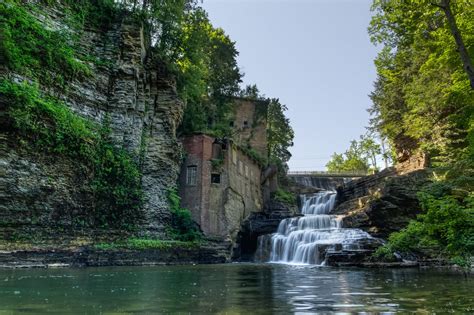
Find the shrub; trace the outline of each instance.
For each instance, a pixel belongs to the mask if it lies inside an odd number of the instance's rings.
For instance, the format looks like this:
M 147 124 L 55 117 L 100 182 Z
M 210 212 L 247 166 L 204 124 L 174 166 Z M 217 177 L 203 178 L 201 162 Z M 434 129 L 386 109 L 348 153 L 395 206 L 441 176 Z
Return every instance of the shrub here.
M 444 256 L 452 259 L 458 263 L 464 262 L 468 263 L 470 259 L 474 254 L 474 193 L 471 192 L 462 197 L 455 196 L 451 186 L 447 183 L 436 183 L 428 187 L 418 194 L 424 212 L 418 216 L 416 220 L 412 220 L 407 227 L 399 232 L 393 233 L 389 236 L 389 241 L 386 247 L 392 251 L 409 252 L 424 256 Z
M 396 261 L 396 257 L 395 257 L 393 248 L 389 245 L 387 244 L 383 244 L 385 245 L 381 246 L 373 253 L 372 258 L 383 261 L 388 262 Z
M 187 209 L 180 207 L 180 198 L 177 193 L 175 189 L 169 189 L 168 192 L 168 199 L 172 216 L 172 221 L 171 225 L 168 229 L 168 232 L 172 238 L 181 241 L 195 241 L 201 239 L 201 234 L 197 228 L 196 225 L 191 216 L 191 212 Z
M 275 192 L 274 197 L 274 199 L 287 205 L 295 205 L 296 203 L 296 196 L 291 193 L 280 188 Z

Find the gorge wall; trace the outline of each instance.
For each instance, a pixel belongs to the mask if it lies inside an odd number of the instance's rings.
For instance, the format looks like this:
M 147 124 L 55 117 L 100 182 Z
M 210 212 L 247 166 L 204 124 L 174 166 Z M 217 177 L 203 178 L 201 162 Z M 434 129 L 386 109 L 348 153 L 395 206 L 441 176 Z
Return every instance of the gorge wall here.
M 68 18 L 60 6 L 46 6 L 33 14 L 47 29 L 71 31 L 79 38 L 77 48 L 81 61 L 90 67 L 92 74 L 85 80 L 74 79 L 62 90 L 44 85 L 39 86 L 42 90 L 58 98 L 77 114 L 99 124 L 109 123 L 110 135 L 115 145 L 124 149 L 137 160 L 142 175 L 141 182 L 144 195 L 144 219 L 139 223 L 143 233 L 161 234 L 170 219 L 166 190 L 176 185 L 182 153 L 176 137 L 176 129 L 182 118 L 184 103 L 178 98 L 175 80 L 164 65 L 146 49 L 148 36 L 139 23 L 123 14 L 105 28 L 86 27 L 82 29 L 71 29 L 67 22 Z M 93 206 L 94 200 L 90 185 L 91 169 L 72 158 L 51 155 L 31 148 L 26 144 L 19 142 L 6 114 L 10 101 L 2 95 L 0 99 L 0 166 L 0 234 L 4 239 L 15 238 L 15 233 L 37 229 L 45 230 L 66 231 L 82 213 Z M 0 77 L 16 82 L 29 81 L 28 77 L 9 71 L 2 63 Z
M 374 175 L 368 176 L 348 182 L 343 185 L 338 187 L 336 206 L 332 212 L 334 214 L 343 216 L 342 222 L 344 227 L 355 228 L 359 228 L 368 232 L 374 236 L 386 239 L 390 233 L 400 230 L 407 226 L 409 221 L 415 218 L 421 211 L 421 207 L 416 193 L 429 181 L 429 171 L 422 169 L 412 170 L 409 172 L 403 172 L 394 168 L 389 168 Z

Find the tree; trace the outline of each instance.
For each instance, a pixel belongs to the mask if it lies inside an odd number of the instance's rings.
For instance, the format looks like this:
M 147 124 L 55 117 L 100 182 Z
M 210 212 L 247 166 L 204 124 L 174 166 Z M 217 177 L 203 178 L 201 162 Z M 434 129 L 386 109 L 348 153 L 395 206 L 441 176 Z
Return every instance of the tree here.
M 238 52 L 235 47 L 235 43 L 225 34 L 223 30 L 212 26 L 205 11 L 199 8 L 187 13 L 183 21 L 181 45 L 181 52 L 177 60 L 178 87 L 181 95 L 187 103 L 182 124 L 181 131 L 185 133 L 190 133 L 198 131 L 205 131 L 220 136 L 226 136 L 230 134 L 229 121 L 233 108 L 229 97 L 238 93 L 242 75 L 237 65 L 236 59 Z
M 377 156 L 378 156 L 382 153 L 381 148 L 381 146 L 377 143 L 375 141 L 372 136 L 365 135 L 360 137 L 360 144 L 361 150 L 365 156 L 366 159 L 370 160 L 371 164 L 374 169 L 378 169 L 377 164 Z
M 397 152 L 399 158 L 406 158 L 417 152 L 428 154 L 439 178 L 435 183 L 420 188 L 419 200 L 424 211 L 403 230 L 390 236 L 388 244 L 384 248 L 438 255 L 456 257 L 470 264 L 469 259 L 473 251 L 471 234 L 473 229 L 472 214 L 472 193 L 474 186 L 474 86 L 472 62 L 470 58 L 474 53 L 474 6 L 471 0 L 388 1 L 376 0 L 373 5 L 374 14 L 369 30 L 373 42 L 384 46 L 376 59 L 377 77 L 371 97 L 373 104 L 371 110 L 371 128 L 379 132 Z
M 340 154 L 334 153 L 331 158 L 331 159 L 326 165 L 328 171 L 336 172 L 345 171 L 359 171 L 366 172 L 369 170 L 370 166 L 366 157 L 359 142 L 352 140 L 349 148 L 344 154 Z
M 289 120 L 285 115 L 285 111 L 287 110 L 287 106 L 280 103 L 279 99 L 273 97 L 269 102 L 267 114 L 267 134 L 269 159 L 272 163 L 285 164 L 290 159 L 291 155 L 288 149 L 293 145 L 294 132 L 290 124 Z
M 448 2 L 450 11 L 456 22 L 454 26 L 439 9 L 444 2 L 440 0 L 428 2 L 404 1 L 383 1 L 375 0 L 373 6 L 374 14 L 369 30 L 373 42 L 385 45 L 375 61 L 378 75 L 371 97 L 373 105 L 370 111 L 372 115 L 371 126 L 380 133 L 382 138 L 386 138 L 390 146 L 395 148 L 399 157 L 403 158 L 418 151 L 428 154 L 436 165 L 447 165 L 457 160 L 466 150 L 468 142 L 466 137 L 472 113 L 472 101 L 474 94 L 469 78 L 466 74 L 464 57 L 459 58 L 462 44 L 468 51 L 473 49 L 474 35 L 474 6 L 465 0 Z M 462 41 L 453 40 L 453 26 L 457 27 L 457 34 L 462 35 Z
M 378 170 L 377 163 L 377 159 L 381 157 L 382 152 L 381 147 L 369 133 L 365 135 L 361 136 L 359 141 L 353 140 L 351 141 L 350 146 L 343 154 L 334 153 L 331 157 L 330 161 L 326 164 L 328 171 L 338 172 L 339 171 L 359 171 L 366 172 L 372 169 L 373 171 Z
M 471 89 L 474 89 L 474 70 L 471 59 L 465 45 L 461 34 L 457 25 L 456 20 L 451 7 L 451 0 L 440 0 L 440 3 L 432 3 L 432 5 L 439 7 L 445 14 L 451 32 L 455 40 L 459 53 L 461 59 L 466 73 L 470 81 Z

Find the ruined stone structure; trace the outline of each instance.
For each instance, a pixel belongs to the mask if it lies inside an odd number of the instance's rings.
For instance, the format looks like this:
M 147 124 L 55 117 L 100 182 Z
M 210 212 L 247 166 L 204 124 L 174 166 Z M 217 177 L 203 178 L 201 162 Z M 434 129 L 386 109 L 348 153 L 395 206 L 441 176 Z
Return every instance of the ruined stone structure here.
M 205 235 L 230 240 L 234 243 L 242 222 L 253 212 L 261 212 L 263 207 L 262 186 L 268 187 L 274 176 L 262 175 L 262 165 L 248 154 L 247 150 L 253 150 L 263 158 L 267 157 L 267 101 L 257 101 L 241 98 L 234 98 L 235 114 L 234 119 L 231 124 L 233 131 L 232 139 L 219 139 L 203 134 L 187 136 L 182 141 L 186 156 L 179 179 L 180 195 L 182 199 L 182 206 L 191 210 L 194 221 L 198 224 Z
M 234 119 L 231 125 L 233 128 L 233 140 L 240 145 L 254 149 L 259 154 L 263 157 L 266 158 L 268 154 L 267 141 L 267 114 L 268 102 L 263 100 L 254 100 L 235 97 L 234 100 L 234 106 L 235 110 L 234 115 Z
M 183 145 L 187 155 L 186 159 L 182 166 L 179 182 L 182 205 L 190 210 L 193 218 L 205 235 L 225 239 L 234 240 L 240 228 L 241 222 L 253 212 L 261 212 L 263 202 L 261 188 L 261 165 L 246 154 L 231 140 L 221 140 L 202 134 L 189 136 L 183 139 Z

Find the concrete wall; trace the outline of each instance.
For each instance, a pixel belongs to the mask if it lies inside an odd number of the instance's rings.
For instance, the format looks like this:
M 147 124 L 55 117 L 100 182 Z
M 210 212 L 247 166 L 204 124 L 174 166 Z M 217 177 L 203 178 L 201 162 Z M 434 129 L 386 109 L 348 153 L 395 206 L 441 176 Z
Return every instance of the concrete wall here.
M 230 142 L 216 143 L 214 138 L 204 135 L 193 135 L 182 140 L 187 156 L 183 164 L 179 182 L 182 205 L 190 210 L 193 218 L 199 225 L 205 235 L 226 239 L 235 240 L 242 221 L 252 213 L 262 211 L 263 204 L 260 184 L 261 172 L 260 166 L 243 152 Z M 186 181 L 189 166 L 197 166 L 197 172 L 196 185 L 189 185 Z M 220 176 L 220 183 L 211 183 L 212 174 Z

